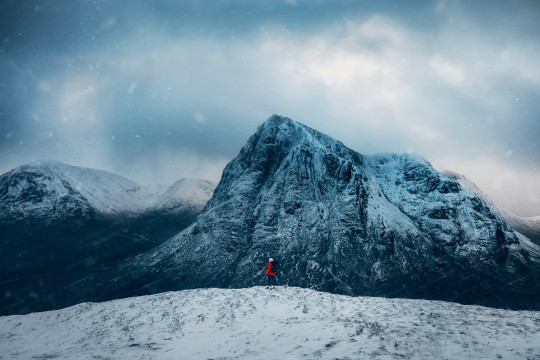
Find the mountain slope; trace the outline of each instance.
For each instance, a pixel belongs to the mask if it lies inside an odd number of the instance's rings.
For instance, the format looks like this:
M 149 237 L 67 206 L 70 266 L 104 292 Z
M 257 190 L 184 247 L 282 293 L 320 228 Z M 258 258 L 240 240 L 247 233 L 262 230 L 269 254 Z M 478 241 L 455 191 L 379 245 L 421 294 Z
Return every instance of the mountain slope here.
M 283 283 L 338 293 L 437 299 L 515 308 L 539 308 L 540 249 L 515 233 L 477 195 L 437 172 L 421 158 L 407 155 L 363 156 L 325 135 L 286 118 L 273 116 L 263 124 L 234 159 L 227 166 L 212 198 L 194 224 L 159 247 L 122 265 L 109 282 L 101 277 L 104 296 L 128 296 L 136 291 L 151 293 L 169 290 L 203 287 L 244 287 L 263 283 L 266 260 L 271 256 L 279 260 L 279 280 Z
M 48 269 L 74 263 L 84 266 L 84 262 L 93 262 L 92 257 L 99 257 L 105 248 L 117 247 L 120 252 L 126 237 L 121 237 L 113 242 L 105 233 L 88 240 L 87 235 L 103 228 L 108 232 L 121 232 L 123 227 L 127 227 L 128 221 L 143 212 L 149 201 L 149 195 L 137 184 L 119 176 L 103 171 L 81 168 L 52 162 L 25 165 L 0 176 L 0 231 L 3 237 L 0 244 L 2 271 L 21 270 L 29 265 L 28 270 Z
M 77 167 L 54 162 L 25 165 L 6 173 L 0 177 L 0 218 L 2 222 L 24 221 L 30 218 L 42 218 L 51 221 L 55 219 L 76 219 L 81 216 L 90 215 L 112 215 L 117 214 L 134 216 L 143 212 L 148 205 L 149 195 L 141 186 L 127 179 L 104 171 Z
M 340 296 L 297 288 L 267 289 L 256 287 L 236 290 L 206 289 L 165 293 L 151 296 L 132 298 L 103 303 L 86 303 L 62 310 L 18 316 L 0 317 L 0 353 L 11 359 L 50 358 L 91 359 L 278 359 L 460 359 L 474 358 L 491 359 L 537 359 L 540 352 L 540 313 L 528 311 L 511 311 L 433 301 Z
M 153 240 L 160 242 L 173 236 L 194 222 L 199 213 L 202 211 L 208 200 L 212 197 L 216 185 L 206 180 L 186 179 L 181 179 L 171 186 L 165 191 L 154 199 L 152 203 L 141 216 L 140 215 L 130 228 L 132 232 Z
M 62 288 L 88 271 L 115 264 L 127 257 L 152 248 L 155 244 L 132 236 L 128 231 L 130 222 L 146 208 L 150 198 L 144 189 L 132 181 L 104 171 L 76 167 L 54 162 L 25 165 L 0 176 L 0 295 L 0 314 L 52 309 L 65 304 Z
M 204 205 L 204 201 L 210 197 L 210 185 L 203 181 L 189 181 L 175 185 L 155 200 L 143 187 L 125 178 L 103 171 L 76 167 L 54 162 L 25 165 L 0 176 L 0 314 L 47 310 L 70 305 L 89 299 L 76 290 L 67 294 L 62 289 L 98 270 L 106 271 L 127 258 L 153 248 L 190 224 Z M 171 223 L 166 225 L 154 219 L 164 219 Z M 144 237 L 145 231 L 151 233 L 153 237 Z
M 528 237 L 533 242 L 538 245 L 540 245 L 540 216 L 532 217 L 521 217 L 516 215 L 509 211 L 499 207 L 469 179 L 464 176 L 451 171 L 445 171 L 444 174 L 449 177 L 459 182 L 464 187 L 476 193 L 479 197 L 502 217 L 503 217 L 508 224 L 514 229 L 520 233 Z

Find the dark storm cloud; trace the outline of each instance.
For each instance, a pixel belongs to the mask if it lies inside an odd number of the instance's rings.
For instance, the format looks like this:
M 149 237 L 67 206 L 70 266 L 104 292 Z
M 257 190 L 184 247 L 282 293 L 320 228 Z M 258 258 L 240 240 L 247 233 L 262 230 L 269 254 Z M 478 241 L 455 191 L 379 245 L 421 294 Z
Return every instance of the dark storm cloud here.
M 255 1 L 21 1 L 3 2 L 0 6 L 0 146 L 2 171 L 33 160 L 48 159 L 110 170 L 144 182 L 174 182 L 179 176 L 202 177 L 218 180 L 223 165 L 235 155 L 259 123 L 273 113 L 285 115 L 327 133 L 363 153 L 414 151 L 424 156 L 441 170 L 450 168 L 468 175 L 496 200 L 523 214 L 539 214 L 540 196 L 537 185 L 540 180 L 539 136 L 540 96 L 540 12 L 537 2 L 475 1 L 273 1 Z

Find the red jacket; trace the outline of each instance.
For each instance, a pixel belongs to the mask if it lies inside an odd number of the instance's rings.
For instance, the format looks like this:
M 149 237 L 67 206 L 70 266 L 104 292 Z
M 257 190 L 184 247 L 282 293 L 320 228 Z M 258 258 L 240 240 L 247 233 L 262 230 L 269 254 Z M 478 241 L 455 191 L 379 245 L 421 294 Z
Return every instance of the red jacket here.
M 274 276 L 275 274 L 273 266 L 273 263 L 271 262 L 269 262 L 266 274 L 269 275 Z

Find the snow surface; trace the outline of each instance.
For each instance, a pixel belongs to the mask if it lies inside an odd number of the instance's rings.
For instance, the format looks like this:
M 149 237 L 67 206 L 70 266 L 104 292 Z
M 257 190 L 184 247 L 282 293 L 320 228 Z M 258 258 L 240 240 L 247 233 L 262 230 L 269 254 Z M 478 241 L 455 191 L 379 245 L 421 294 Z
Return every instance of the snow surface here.
M 163 210 L 177 210 L 177 211 L 189 208 L 194 209 L 198 212 L 202 211 L 207 202 L 212 196 L 216 185 L 208 181 L 196 179 L 181 179 L 172 185 L 165 191 L 155 198 L 149 209 L 150 211 Z
M 203 289 L 164 293 L 150 296 L 131 298 L 102 303 L 85 303 L 61 310 L 0 318 L 0 358 L 20 359 L 264 359 L 540 359 L 540 312 L 528 311 L 512 311 L 436 301 L 355 297 L 322 293 L 307 289 L 278 287 L 271 289 L 255 287 L 243 289 Z

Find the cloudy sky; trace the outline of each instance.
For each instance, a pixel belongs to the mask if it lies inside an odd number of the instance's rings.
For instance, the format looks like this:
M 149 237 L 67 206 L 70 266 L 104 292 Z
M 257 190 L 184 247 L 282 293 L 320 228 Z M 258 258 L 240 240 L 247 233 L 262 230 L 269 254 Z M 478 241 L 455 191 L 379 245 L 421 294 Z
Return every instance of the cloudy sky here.
M 422 155 L 438 170 L 452 169 L 469 177 L 499 204 L 523 216 L 540 215 L 540 10 L 538 1 L 369 1 L 321 0 L 139 1 L 5 0 L 0 5 L 0 174 L 31 161 L 56 160 L 75 165 L 108 170 L 145 184 L 170 184 L 182 177 L 204 178 L 218 182 L 225 164 L 233 158 L 260 123 L 274 113 L 286 116 L 332 136 L 361 153 L 413 152 Z

